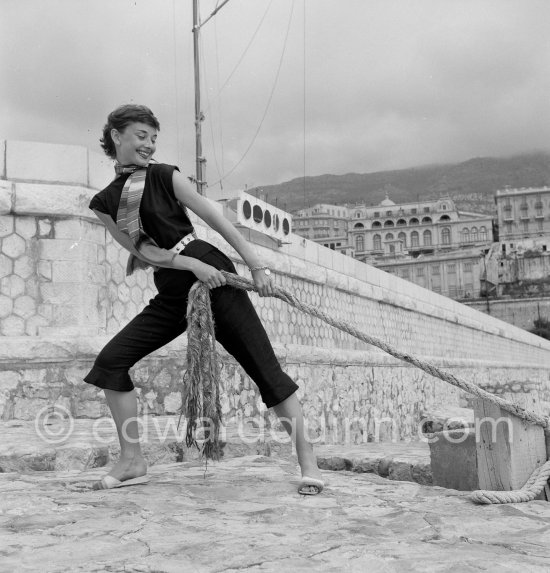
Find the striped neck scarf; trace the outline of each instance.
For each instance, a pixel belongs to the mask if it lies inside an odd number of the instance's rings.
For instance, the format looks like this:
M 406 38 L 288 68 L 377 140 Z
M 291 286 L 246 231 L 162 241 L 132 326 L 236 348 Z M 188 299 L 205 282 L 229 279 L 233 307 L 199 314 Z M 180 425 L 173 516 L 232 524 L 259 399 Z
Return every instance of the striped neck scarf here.
M 117 226 L 121 232 L 125 233 L 130 237 L 134 244 L 137 244 L 142 226 L 139 211 L 140 205 L 145 183 L 147 169 L 143 167 L 135 165 L 126 166 L 115 164 L 115 171 L 118 175 L 126 173 L 131 174 L 126 181 L 122 191 L 117 214 Z

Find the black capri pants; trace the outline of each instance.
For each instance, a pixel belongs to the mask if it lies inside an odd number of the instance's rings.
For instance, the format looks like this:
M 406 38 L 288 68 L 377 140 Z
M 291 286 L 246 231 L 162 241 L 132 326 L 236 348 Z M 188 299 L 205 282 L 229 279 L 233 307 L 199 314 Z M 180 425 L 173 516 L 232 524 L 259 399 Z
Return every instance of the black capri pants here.
M 128 371 L 138 361 L 182 334 L 187 328 L 186 310 L 189 290 L 197 279 L 192 272 L 172 269 L 161 268 L 153 274 L 158 293 L 141 312 L 102 349 L 96 359 L 93 368 L 83 380 L 100 388 L 121 391 L 131 391 L 134 387 Z M 226 285 L 211 290 L 211 302 L 214 320 L 216 340 L 235 358 L 258 387 L 263 401 L 268 408 L 277 405 L 295 392 L 298 386 L 281 368 L 266 332 L 246 292 Z M 221 270 L 236 273 L 235 267 L 230 259 L 213 245 L 198 240 L 189 243 L 181 254 L 192 256 Z

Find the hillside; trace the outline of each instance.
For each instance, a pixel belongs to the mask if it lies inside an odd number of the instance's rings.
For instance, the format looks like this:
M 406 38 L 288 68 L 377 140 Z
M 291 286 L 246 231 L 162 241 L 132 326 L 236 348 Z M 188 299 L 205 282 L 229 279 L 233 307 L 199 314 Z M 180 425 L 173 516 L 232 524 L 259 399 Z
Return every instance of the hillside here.
M 406 169 L 362 174 L 326 175 L 298 178 L 276 185 L 261 186 L 248 192 L 267 195 L 267 201 L 291 211 L 318 203 L 332 203 L 336 204 L 357 203 L 375 205 L 384 199 L 386 192 L 397 203 L 438 198 L 443 195 L 451 195 L 460 210 L 487 213 L 494 213 L 494 192 L 508 185 L 512 187 L 536 187 L 550 184 L 550 153 L 539 152 L 504 158 L 476 158 L 457 164 L 432 165 Z

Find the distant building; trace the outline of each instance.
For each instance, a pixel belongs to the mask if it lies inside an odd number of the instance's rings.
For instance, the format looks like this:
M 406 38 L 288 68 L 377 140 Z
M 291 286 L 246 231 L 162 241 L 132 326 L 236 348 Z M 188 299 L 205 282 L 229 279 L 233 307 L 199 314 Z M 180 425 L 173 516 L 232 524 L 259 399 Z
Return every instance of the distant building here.
M 474 298 L 480 295 L 482 256 L 489 248 L 493 240 L 493 220 L 490 215 L 458 211 L 451 197 L 444 197 L 437 200 L 397 204 L 387 196 L 378 206 L 319 204 L 295 213 L 294 232 L 334 250 L 342 252 L 429 289 L 453 298 Z
M 300 210 L 294 213 L 294 233 L 347 255 L 353 256 L 353 249 L 349 247 L 348 236 L 349 210 L 347 206 L 328 204 L 317 204 L 312 207 Z
M 396 204 L 387 197 L 377 207 L 358 207 L 351 213 L 350 240 L 355 247 L 355 258 L 375 263 L 381 258 L 391 258 L 401 255 L 417 256 L 421 254 L 434 254 L 439 252 L 490 244 L 493 240 L 491 216 L 482 214 L 459 212 L 451 198 L 447 197 L 436 200 L 402 204 Z
M 515 189 L 507 188 L 496 192 L 495 199 L 499 229 L 499 240 L 503 254 L 517 248 L 519 243 L 536 243 L 537 238 L 550 238 L 550 187 L 546 186 L 538 188 L 527 188 Z
M 399 260 L 395 259 L 376 263 L 377 267 L 387 272 L 443 295 L 454 299 L 475 298 L 480 297 L 481 283 L 481 276 L 483 272 L 483 264 L 482 251 L 475 249 L 462 250 L 426 256 L 422 255 L 418 257 Z
M 391 258 L 408 255 L 431 254 L 476 246 L 484 247 L 493 241 L 492 217 L 488 215 L 463 212 L 459 212 L 451 198 L 447 197 L 432 201 L 398 204 L 386 197 L 378 206 L 359 205 L 355 206 L 344 206 L 321 204 L 299 211 L 295 215 L 294 232 L 330 248 L 341 251 L 365 262 L 376 264 L 382 258 Z

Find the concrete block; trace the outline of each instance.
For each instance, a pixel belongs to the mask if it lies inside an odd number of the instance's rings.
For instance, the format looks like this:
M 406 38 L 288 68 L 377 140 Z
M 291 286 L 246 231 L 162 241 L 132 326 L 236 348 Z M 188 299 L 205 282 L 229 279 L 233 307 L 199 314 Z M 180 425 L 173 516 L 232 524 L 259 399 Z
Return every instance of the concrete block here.
M 90 337 L 97 336 L 98 332 L 98 326 L 79 326 L 56 326 L 38 327 L 38 335 L 41 337 L 54 339 L 59 337 L 64 338 L 70 337 L 68 338 Z
M 56 239 L 72 239 L 81 240 L 98 243 L 104 245 L 106 229 L 101 222 L 94 223 L 78 219 L 64 219 L 54 222 L 54 234 Z
M 104 189 L 114 178 L 115 174 L 114 169 L 114 161 L 105 155 L 88 150 L 88 186 L 96 190 Z
M 14 212 L 18 214 L 33 214 L 50 216 L 69 215 L 84 217 L 96 221 L 96 217 L 88 207 L 90 200 L 97 191 L 83 186 L 48 184 L 42 184 L 17 182 L 15 186 Z
M 347 256 L 343 256 L 343 260 L 342 258 L 343 264 L 343 273 L 350 277 L 354 277 L 355 279 L 355 266 L 357 263 L 357 261 L 351 257 Z
M 388 294 L 393 290 L 394 281 L 396 277 L 387 273 L 383 271 L 379 271 L 377 284 Z M 412 285 L 413 284 L 407 282 L 406 285 Z M 405 285 L 402 285 L 403 288 Z
M 66 327 L 78 326 L 84 322 L 83 317 L 83 309 L 78 305 L 63 304 L 65 305 L 55 305 L 53 309 L 53 314 L 51 326 Z
M 2 252 L 8 256 L 14 259 L 20 256 L 25 252 L 26 248 L 26 244 L 25 240 L 16 234 L 13 234 L 3 239 L 2 244 Z
M 83 282 L 89 284 L 104 284 L 105 280 L 105 267 L 101 265 L 77 261 L 57 261 L 53 260 L 51 264 L 52 273 L 51 278 L 54 283 L 79 283 Z
M 40 259 L 45 260 L 60 261 L 58 260 L 82 261 L 97 264 L 97 245 L 89 242 L 80 241 L 76 241 L 69 239 L 40 239 L 39 243 Z
M 306 239 L 302 239 L 303 248 L 302 255 L 305 260 L 312 263 L 317 264 L 318 260 L 318 252 L 320 248 L 318 244 L 312 241 Z
M 3 215 L 5 216 L 0 215 L 0 238 L 7 236 L 14 232 L 14 228 L 15 218 L 10 215 Z
M 32 239 L 36 234 L 37 230 L 36 217 L 18 217 L 15 222 L 15 229 L 17 234 L 23 238 L 27 240 Z
M 27 256 L 23 256 L 15 261 L 14 268 L 14 273 L 22 278 L 26 280 L 32 276 L 35 272 L 35 265 L 34 260 Z
M 93 285 L 78 283 L 43 283 L 40 287 L 40 292 L 43 303 L 54 305 L 81 304 L 90 302 L 97 299 L 98 293 L 98 287 Z
M 50 234 L 52 230 L 52 223 L 50 219 L 39 219 L 38 222 L 38 235 L 44 238 L 49 237 Z
M 497 490 L 515 490 L 521 488 L 529 479 L 533 471 L 546 462 L 547 456 L 544 431 L 541 426 L 527 423 L 522 419 L 513 415 L 488 400 L 477 398 L 473 401 L 478 437 L 476 444 L 478 467 L 478 477 L 480 489 Z M 542 409 L 537 392 L 519 393 L 515 391 L 503 393 L 502 397 L 527 410 L 542 414 Z
M 349 289 L 348 276 L 340 272 L 332 271 L 327 270 L 327 285 L 328 285 L 334 288 L 347 291 Z
M 15 300 L 13 308 L 13 313 L 18 316 L 24 319 L 27 319 L 33 316 L 36 312 L 36 303 L 34 299 L 28 296 L 21 296 Z
M 3 254 L 0 254 L 0 278 L 6 277 L 12 273 L 13 269 L 13 263 L 11 259 L 7 256 Z
M 6 181 L 0 181 L 0 214 L 7 214 L 11 212 L 14 195 L 13 190 L 13 183 Z
M 462 491 L 472 491 L 479 488 L 478 478 L 476 448 L 476 438 L 474 429 L 466 430 L 451 430 L 447 432 L 438 432 L 428 435 L 430 442 L 431 467 L 434 485 Z
M 13 300 L 11 297 L 0 295 L 0 319 L 8 317 L 11 313 L 13 308 Z
M 354 276 L 359 280 L 372 285 L 379 286 L 379 281 L 380 271 L 369 265 L 356 261 L 354 272 Z
M 56 144 L 21 141 L 6 141 L 6 179 L 76 184 L 87 185 L 88 181 L 88 172 L 87 149 L 83 147 Z
M 25 284 L 22 278 L 18 276 L 14 275 L 9 276 L 5 277 L 0 281 L 0 292 L 3 294 L 12 298 L 15 298 L 23 294 L 25 290 Z
M 333 270 L 339 274 L 343 274 L 344 272 L 345 264 L 345 260 L 350 258 L 340 253 L 335 251 L 333 255 Z
M 334 258 L 334 251 L 326 247 L 320 247 L 318 257 L 318 264 L 326 268 L 331 269 L 334 267 L 333 256 Z

